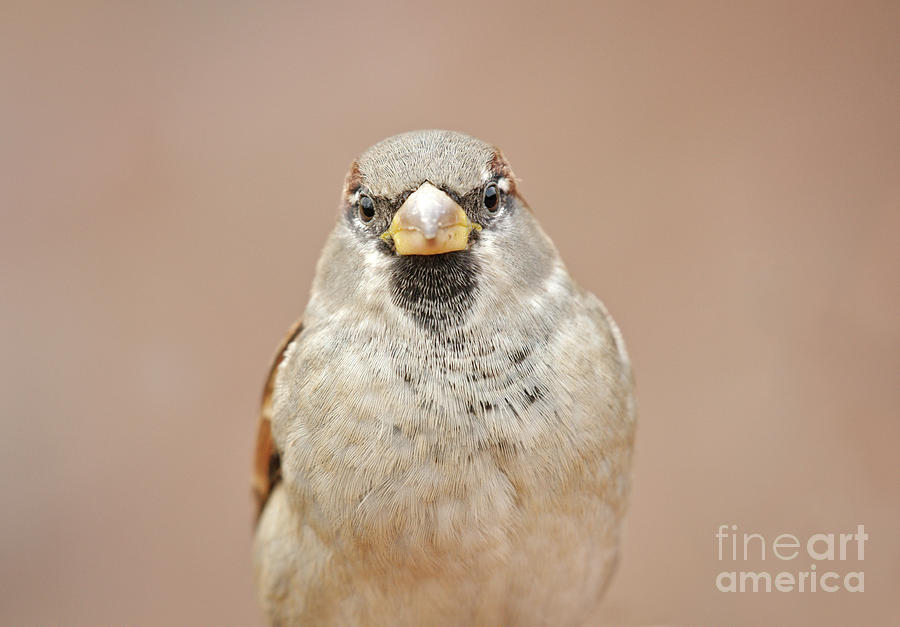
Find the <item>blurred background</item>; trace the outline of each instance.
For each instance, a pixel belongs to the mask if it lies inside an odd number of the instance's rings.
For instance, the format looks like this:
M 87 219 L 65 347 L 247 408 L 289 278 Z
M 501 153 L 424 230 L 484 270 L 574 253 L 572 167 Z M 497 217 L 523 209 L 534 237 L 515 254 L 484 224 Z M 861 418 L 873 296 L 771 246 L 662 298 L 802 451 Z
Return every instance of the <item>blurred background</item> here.
M 897 624 L 900 616 L 900 475 L 898 234 L 900 230 L 900 6 L 895 2 L 626 2 L 561 5 L 462 1 L 431 7 L 416 3 L 60 2 L 7 2 L 0 7 L 0 442 L 0 623 L 7 625 L 260 625 L 251 582 L 249 472 L 260 390 L 272 351 L 307 301 L 315 260 L 334 221 L 345 169 L 359 151 L 396 131 L 433 127 L 462 130 L 501 145 L 519 176 L 523 191 L 579 281 L 603 298 L 621 325 L 635 364 L 641 410 L 633 498 L 620 570 L 592 625 Z M 866 592 L 725 594 L 715 590 L 716 573 L 734 568 L 718 560 L 714 534 L 721 523 L 764 534 L 854 531 L 862 523 L 870 537 L 863 562 L 837 563 L 835 571 L 864 570 Z M 805 557 L 766 569 L 809 570 Z

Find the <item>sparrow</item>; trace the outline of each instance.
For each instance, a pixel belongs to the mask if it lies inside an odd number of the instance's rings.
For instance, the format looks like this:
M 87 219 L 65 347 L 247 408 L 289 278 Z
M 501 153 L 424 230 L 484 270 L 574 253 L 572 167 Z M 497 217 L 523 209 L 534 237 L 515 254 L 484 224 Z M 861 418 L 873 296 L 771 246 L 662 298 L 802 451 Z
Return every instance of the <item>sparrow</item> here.
M 338 219 L 319 259 L 307 308 L 277 352 L 264 389 L 253 480 L 257 511 L 253 552 L 256 592 L 271 625 L 581 625 L 595 608 L 614 570 L 628 495 L 636 416 L 631 367 L 620 331 L 600 300 L 574 283 L 555 248 L 521 194 L 505 156 L 493 145 L 454 131 L 428 130 L 398 134 L 372 146 L 354 161 L 344 181 Z

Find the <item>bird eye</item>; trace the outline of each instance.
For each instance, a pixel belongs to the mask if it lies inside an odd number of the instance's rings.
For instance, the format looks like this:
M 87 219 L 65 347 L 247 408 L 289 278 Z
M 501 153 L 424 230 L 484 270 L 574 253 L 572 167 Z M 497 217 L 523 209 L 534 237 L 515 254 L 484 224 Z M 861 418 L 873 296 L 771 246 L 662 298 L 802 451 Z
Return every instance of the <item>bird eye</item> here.
M 358 205 L 360 218 L 365 222 L 369 222 L 375 217 L 375 207 L 374 202 L 370 196 L 363 195 L 359 198 Z
M 491 183 L 485 187 L 483 197 L 483 205 L 491 213 L 496 212 L 499 208 L 499 203 L 500 193 L 498 187 L 495 183 Z

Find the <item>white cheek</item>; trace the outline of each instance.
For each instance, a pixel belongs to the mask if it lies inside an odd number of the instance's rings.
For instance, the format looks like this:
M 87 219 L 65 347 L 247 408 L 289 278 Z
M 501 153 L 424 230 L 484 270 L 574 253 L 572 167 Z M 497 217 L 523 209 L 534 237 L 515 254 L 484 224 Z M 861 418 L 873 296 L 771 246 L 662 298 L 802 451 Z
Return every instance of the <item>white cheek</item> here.
M 365 248 L 363 255 L 363 267 L 360 274 L 361 286 L 363 291 L 368 298 L 383 296 L 386 292 L 386 279 L 389 275 L 391 256 L 386 254 L 375 245 L 368 244 Z

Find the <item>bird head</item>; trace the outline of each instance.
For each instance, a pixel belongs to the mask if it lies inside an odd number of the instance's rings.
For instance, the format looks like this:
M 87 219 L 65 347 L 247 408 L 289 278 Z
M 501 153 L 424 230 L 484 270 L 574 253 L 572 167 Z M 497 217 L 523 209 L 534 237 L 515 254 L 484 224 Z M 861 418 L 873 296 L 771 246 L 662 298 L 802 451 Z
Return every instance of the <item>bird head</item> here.
M 516 192 L 515 180 L 507 161 L 496 147 L 464 134 L 447 131 L 419 131 L 396 135 L 376 144 L 362 154 L 352 165 L 346 179 L 343 197 L 348 220 L 387 253 L 403 256 L 443 254 L 467 249 L 484 229 L 497 230 L 507 216 L 522 204 Z
M 392 302 L 429 327 L 457 319 L 476 302 L 479 292 L 496 300 L 506 293 L 513 298 L 521 297 L 551 271 L 557 252 L 540 229 L 517 189 L 516 180 L 505 157 L 497 147 L 462 133 L 437 130 L 408 132 L 385 139 L 365 151 L 353 162 L 345 180 L 341 203 L 341 217 L 320 264 L 314 294 L 330 290 L 335 304 L 361 298 L 377 304 L 379 295 L 390 294 Z

